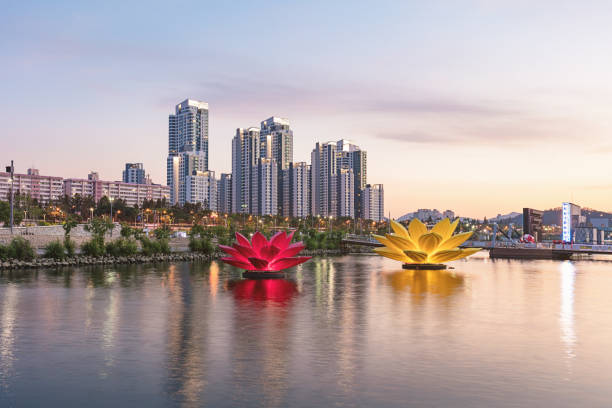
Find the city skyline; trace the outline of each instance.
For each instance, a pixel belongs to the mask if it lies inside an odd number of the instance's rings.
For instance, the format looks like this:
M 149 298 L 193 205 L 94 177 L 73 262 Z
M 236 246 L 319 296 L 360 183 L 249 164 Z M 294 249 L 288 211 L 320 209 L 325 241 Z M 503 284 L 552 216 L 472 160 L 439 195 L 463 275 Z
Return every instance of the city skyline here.
M 319 5 L 242 4 L 239 8 L 221 5 L 213 10 L 198 7 L 179 24 L 171 21 L 173 11 L 124 5 L 117 19 L 114 5 L 84 5 L 67 2 L 24 7 L 19 4 L 7 5 L 0 19 L 6 63 L 0 68 L 4 81 L 0 119 L 5 126 L 1 134 L 4 160 L 14 159 L 20 172 L 34 166 L 46 174 L 72 178 L 97 170 L 103 179 L 121 180 L 119 170 L 125 163 L 142 162 L 155 183 L 164 183 L 167 145 L 167 116 L 176 102 L 187 97 L 210 103 L 210 167 L 218 174 L 231 172 L 231 141 L 237 127 L 257 125 L 264 117 L 288 117 L 294 131 L 294 162 L 308 161 L 314 143 L 348 138 L 369 151 L 368 179 L 385 185 L 385 206 L 394 218 L 418 208 L 449 208 L 465 216 L 481 217 L 516 211 L 523 207 L 549 208 L 570 200 L 592 208 L 612 211 L 608 198 L 612 188 L 607 157 L 610 151 L 608 113 L 610 56 L 597 51 L 610 32 L 607 22 L 611 11 L 604 1 L 582 4 L 486 2 L 476 1 L 457 5 L 449 2 L 438 5 L 381 3 L 375 10 L 362 3 Z M 230 29 L 232 20 L 264 18 L 269 15 L 282 15 L 275 28 L 245 35 Z M 303 31 L 292 27 L 312 27 Z

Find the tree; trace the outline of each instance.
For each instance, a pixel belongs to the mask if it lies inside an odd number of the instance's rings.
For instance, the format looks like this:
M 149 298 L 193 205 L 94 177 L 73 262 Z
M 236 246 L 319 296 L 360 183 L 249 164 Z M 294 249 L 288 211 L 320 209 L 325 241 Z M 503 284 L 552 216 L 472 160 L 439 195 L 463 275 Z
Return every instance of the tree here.
M 9 226 L 10 222 L 10 203 L 5 201 L 0 201 L 0 221 L 4 223 L 5 226 Z M 23 219 L 24 214 L 22 210 L 18 208 L 14 208 L 14 225 L 19 225 Z

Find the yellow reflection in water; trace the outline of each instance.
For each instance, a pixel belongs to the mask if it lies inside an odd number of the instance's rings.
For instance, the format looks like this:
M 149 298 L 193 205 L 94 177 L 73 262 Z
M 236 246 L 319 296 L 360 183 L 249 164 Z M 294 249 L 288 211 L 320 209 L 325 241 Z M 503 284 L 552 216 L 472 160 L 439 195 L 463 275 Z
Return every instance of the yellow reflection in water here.
M 209 288 L 211 295 L 213 299 L 214 300 L 218 291 L 219 277 L 219 265 L 217 262 L 213 262 L 210 264 L 209 277 Z
M 464 282 L 464 277 L 444 270 L 403 270 L 386 276 L 387 283 L 391 285 L 394 290 L 399 292 L 408 291 L 413 294 L 422 294 L 427 293 L 436 294 L 442 296 L 450 296 L 454 291 L 463 286 Z

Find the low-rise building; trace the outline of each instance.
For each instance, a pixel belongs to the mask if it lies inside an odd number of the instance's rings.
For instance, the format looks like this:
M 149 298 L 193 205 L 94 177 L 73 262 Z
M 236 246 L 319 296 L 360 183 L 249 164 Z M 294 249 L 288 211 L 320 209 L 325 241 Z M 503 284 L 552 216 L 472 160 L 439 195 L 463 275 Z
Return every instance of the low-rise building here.
M 41 203 L 47 203 L 53 200 L 60 200 L 63 196 L 63 180 L 61 177 L 40 175 L 38 170 L 32 168 L 27 170 L 27 174 L 22 174 L 14 173 L 13 178 L 13 193 L 16 195 L 28 196 L 32 199 L 34 199 Z M 10 200 L 11 178 L 10 173 L 4 172 L 0 172 L 0 200 L 6 201 Z
M 72 197 L 78 194 L 84 197 L 91 196 L 97 202 L 104 196 L 114 199 L 121 199 L 125 201 L 128 206 L 141 205 L 144 200 L 170 200 L 170 188 L 159 184 L 144 184 L 126 183 L 119 181 L 108 181 L 100 180 L 97 173 L 93 172 L 89 174 L 87 179 L 69 178 L 63 180 L 63 188 L 64 194 Z

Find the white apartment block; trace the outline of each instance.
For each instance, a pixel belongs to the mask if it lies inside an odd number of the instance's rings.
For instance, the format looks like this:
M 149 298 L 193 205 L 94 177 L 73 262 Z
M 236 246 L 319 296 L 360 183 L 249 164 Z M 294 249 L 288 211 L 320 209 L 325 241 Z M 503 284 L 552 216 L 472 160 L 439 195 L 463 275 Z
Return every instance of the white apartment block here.
M 339 170 L 338 179 L 338 215 L 341 217 L 346 217 L 355 218 L 355 187 L 354 174 L 352 169 L 343 168 Z
M 218 186 L 214 171 L 205 171 L 203 172 L 197 172 L 187 177 L 185 182 L 186 190 L 185 194 L 187 203 L 201 203 L 203 208 L 215 211 L 217 211 L 218 193 Z
M 384 220 L 384 190 L 382 184 L 377 184 L 369 185 L 369 184 L 365 186 L 362 195 L 362 200 L 363 218 L 369 220 L 379 222 Z

